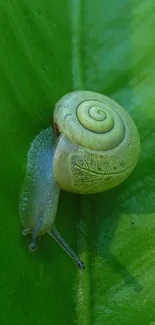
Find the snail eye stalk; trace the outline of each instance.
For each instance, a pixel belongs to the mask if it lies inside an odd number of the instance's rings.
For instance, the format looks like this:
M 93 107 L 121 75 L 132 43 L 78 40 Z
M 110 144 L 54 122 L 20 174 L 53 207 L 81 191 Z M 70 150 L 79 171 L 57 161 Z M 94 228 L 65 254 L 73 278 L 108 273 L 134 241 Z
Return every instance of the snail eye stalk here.
M 58 231 L 57 231 L 55 227 L 53 227 L 49 233 L 49 235 L 51 235 L 58 243 L 66 252 L 76 263 L 78 265 L 79 269 L 83 270 L 85 269 L 85 265 L 84 264 L 79 258 L 72 250 L 69 246 L 61 236 Z

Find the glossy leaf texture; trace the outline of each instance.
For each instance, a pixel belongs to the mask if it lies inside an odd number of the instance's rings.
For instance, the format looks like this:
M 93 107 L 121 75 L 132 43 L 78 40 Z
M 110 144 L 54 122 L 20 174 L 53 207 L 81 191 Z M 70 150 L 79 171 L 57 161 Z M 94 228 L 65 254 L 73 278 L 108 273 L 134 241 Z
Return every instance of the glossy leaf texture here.
M 0 145 L 1 159 L 0 177 L 1 181 L 0 210 L 1 219 L 0 230 L 1 257 L 0 278 L 0 302 L 1 306 L 0 323 L 7 325 L 30 325 L 34 324 L 41 325 L 55 324 L 60 325 L 131 325 L 136 324 L 155 325 L 155 297 L 154 293 L 155 271 L 155 174 L 154 170 L 155 152 L 155 99 L 154 95 L 155 77 L 155 45 L 154 41 L 155 19 L 155 5 L 153 1 L 122 0 L 109 1 L 97 0 L 35 1 L 25 0 L 17 2 L 0 0 L 0 110 L 1 114 L 0 127 Z M 19 197 L 25 169 L 27 153 L 31 142 L 36 135 L 51 123 L 53 106 L 62 95 L 76 89 L 86 89 L 100 92 L 116 100 L 130 113 L 137 125 L 142 143 L 140 159 L 132 175 L 119 187 L 102 194 L 83 196 L 62 192 L 60 199 L 56 221 L 56 226 L 63 236 L 84 261 L 87 267 L 84 272 L 79 271 L 74 263 L 51 237 L 45 236 L 38 241 L 38 251 L 33 254 L 28 251 L 29 237 L 22 237 L 19 219 Z

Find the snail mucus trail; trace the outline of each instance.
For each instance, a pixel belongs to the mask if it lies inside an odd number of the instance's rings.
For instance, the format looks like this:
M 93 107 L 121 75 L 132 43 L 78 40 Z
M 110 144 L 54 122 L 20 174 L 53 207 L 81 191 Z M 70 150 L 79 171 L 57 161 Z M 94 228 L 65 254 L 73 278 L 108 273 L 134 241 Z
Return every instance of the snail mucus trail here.
M 28 153 L 25 177 L 20 202 L 20 218 L 24 235 L 32 233 L 32 240 L 30 246 L 30 250 L 35 250 L 37 237 L 47 233 L 55 239 L 74 260 L 80 269 L 84 269 L 85 265 L 75 254 L 54 227 L 54 223 L 61 189 L 74 193 L 83 194 L 90 194 L 103 192 L 120 184 L 131 174 L 137 163 L 140 150 L 140 140 L 138 131 L 135 124 L 129 114 L 117 103 L 111 99 L 103 95 L 89 91 L 75 91 L 65 95 L 56 103 L 53 114 L 53 129 L 50 127 L 44 130 L 36 136 L 31 145 Z

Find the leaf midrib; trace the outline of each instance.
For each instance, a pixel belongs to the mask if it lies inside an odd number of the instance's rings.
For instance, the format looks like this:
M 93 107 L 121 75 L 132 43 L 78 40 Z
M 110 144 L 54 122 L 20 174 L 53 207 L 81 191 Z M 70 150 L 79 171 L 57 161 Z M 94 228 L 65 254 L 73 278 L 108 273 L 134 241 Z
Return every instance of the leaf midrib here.
M 88 231 L 91 218 L 90 217 L 90 200 L 80 195 L 80 207 L 79 212 L 84 223 L 86 228 L 86 236 L 84 239 L 84 250 L 86 250 L 82 253 L 82 257 L 86 265 L 86 269 L 82 272 L 78 272 L 76 299 L 76 302 L 78 302 L 77 309 L 76 307 L 78 324 L 83 325 L 92 325 L 93 323 L 91 303 L 91 289 L 92 285 L 91 276 L 91 271 L 90 269 L 92 264 L 90 251 L 91 251 Z M 79 0 L 77 1 L 71 1 L 72 32 L 72 86 L 73 90 L 83 90 L 84 88 L 83 60 L 82 56 L 83 54 L 82 38 L 83 14 L 83 0 Z M 78 229 L 77 232 L 77 240 L 82 236 Z M 79 251 L 80 249 L 80 243 L 78 243 Z

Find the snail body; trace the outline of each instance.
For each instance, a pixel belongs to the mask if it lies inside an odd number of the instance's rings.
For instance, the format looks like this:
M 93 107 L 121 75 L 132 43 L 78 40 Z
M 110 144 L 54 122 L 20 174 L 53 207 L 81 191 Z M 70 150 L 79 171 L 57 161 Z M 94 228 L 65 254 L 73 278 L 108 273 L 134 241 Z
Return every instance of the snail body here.
M 84 268 L 84 264 L 80 261 L 63 240 L 60 235 L 53 226 L 57 208 L 60 193 L 60 189 L 75 193 L 84 194 L 90 194 L 103 192 L 122 183 L 131 173 L 135 167 L 139 156 L 140 148 L 140 138 L 136 127 L 130 115 L 117 103 L 104 95 L 88 91 L 75 91 L 64 96 L 56 103 L 53 115 L 53 121 L 57 131 L 56 136 L 51 127 L 43 131 L 33 140 L 28 155 L 26 173 L 21 199 L 20 208 L 21 222 L 24 229 L 23 234 L 33 233 L 33 236 L 30 248 L 35 249 L 37 236 L 48 233 L 54 237 L 59 243 L 74 259 L 80 268 Z
M 53 175 L 52 168 L 54 153 L 55 146 L 54 139 L 55 141 L 54 135 L 51 128 L 48 128 L 39 133 L 34 140 L 31 145 L 29 152 L 28 151 L 27 164 L 25 178 L 21 195 L 20 214 L 21 218 L 21 222 L 24 229 L 23 234 L 31 233 L 35 227 L 37 222 L 38 218 L 44 215 L 44 219 L 42 225 L 38 231 L 38 235 L 41 235 L 49 231 L 50 228 L 53 223 L 56 213 L 59 198 L 60 190 L 58 185 L 57 185 Z

